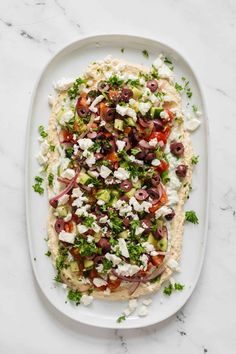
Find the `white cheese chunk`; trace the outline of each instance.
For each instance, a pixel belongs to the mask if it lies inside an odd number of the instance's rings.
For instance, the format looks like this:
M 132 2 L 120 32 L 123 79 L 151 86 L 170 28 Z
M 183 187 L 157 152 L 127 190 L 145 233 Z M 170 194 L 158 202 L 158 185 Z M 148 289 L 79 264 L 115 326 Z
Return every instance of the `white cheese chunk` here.
M 116 143 L 118 150 L 118 152 L 123 150 L 126 144 L 126 142 L 121 140 L 117 140 Z
M 46 140 L 45 140 L 41 143 L 40 147 L 40 151 L 42 155 L 46 155 L 48 153 L 50 146 Z
M 126 242 L 123 238 L 119 238 L 118 243 L 120 251 L 122 255 L 123 256 L 127 258 L 129 257 L 129 252 L 127 247 Z
M 125 168 L 119 167 L 114 173 L 114 177 L 118 178 L 120 180 L 124 180 L 128 179 L 130 175 L 129 172 L 124 169 Z
M 71 233 L 65 232 L 64 230 L 60 232 L 59 236 L 59 240 L 69 243 L 73 244 L 76 236 L 75 233 Z
M 81 234 L 82 234 L 88 231 L 88 229 L 85 225 L 79 224 L 78 223 L 77 228 L 78 232 Z
M 112 262 L 113 266 L 115 266 L 119 264 L 120 264 L 121 260 L 122 261 L 120 257 L 119 257 L 114 254 L 107 253 L 105 254 L 105 258 L 106 258 L 110 261 Z
M 185 126 L 187 130 L 192 132 L 193 131 L 194 131 L 200 126 L 201 122 L 200 120 L 196 118 L 192 118 L 192 119 L 187 121 L 185 124 Z
M 160 160 L 157 159 L 153 159 L 151 163 L 152 166 L 156 166 L 155 167 L 160 165 L 161 164 Z
M 143 305 L 148 306 L 152 303 L 152 299 L 150 298 L 148 299 L 144 299 L 142 302 Z
M 131 108 L 128 106 L 122 106 L 118 104 L 116 107 L 116 109 L 117 113 L 118 113 L 122 116 L 128 116 L 134 119 L 135 122 L 137 120 L 137 116 L 135 110 Z
M 87 138 L 84 138 L 80 139 L 77 141 L 79 145 L 79 146 L 82 150 L 86 150 L 92 146 L 93 145 L 93 141 L 91 139 Z
M 93 301 L 94 300 L 93 296 L 85 294 L 83 295 L 82 296 L 80 302 L 85 306 L 89 306 Z
M 70 78 L 61 78 L 61 79 L 57 81 L 54 85 L 55 90 L 60 91 L 64 91 L 69 89 L 73 84 L 75 80 L 76 79 Z
M 63 125 L 64 125 L 70 121 L 74 116 L 74 114 L 72 110 L 70 110 L 66 111 L 61 117 L 60 120 L 60 124 Z
M 148 310 L 147 306 L 143 305 L 141 305 L 138 310 L 138 316 L 143 317 L 144 317 L 148 315 Z
M 94 278 L 93 280 L 93 284 L 97 287 L 100 287 L 108 285 L 106 284 L 108 283 L 104 280 L 100 278 Z
M 75 171 L 72 169 L 69 168 L 67 169 L 61 173 L 61 176 L 62 178 L 66 178 L 70 180 L 71 179 L 75 177 Z
M 69 198 L 69 196 L 70 195 L 66 194 L 64 195 L 60 198 L 58 200 L 58 205 L 61 206 L 59 205 L 64 205 L 68 202 Z
M 137 265 L 127 264 L 129 263 L 122 263 L 124 264 L 119 264 L 117 268 L 117 270 L 116 270 L 118 275 L 127 276 L 132 276 L 137 273 L 140 269 Z
M 142 115 L 144 115 L 149 111 L 151 107 L 151 103 L 149 102 L 139 102 L 139 110 Z
M 172 211 L 173 210 L 168 207 L 164 205 L 155 212 L 155 218 L 157 219 L 163 216 L 165 216 L 171 213 Z
M 43 165 L 47 163 L 48 159 L 48 158 L 40 153 L 39 153 L 36 158 L 38 163 L 40 164 L 38 165 Z
M 112 173 L 112 170 L 107 167 L 103 165 L 102 164 L 100 172 L 100 176 L 105 179 L 106 178 Z

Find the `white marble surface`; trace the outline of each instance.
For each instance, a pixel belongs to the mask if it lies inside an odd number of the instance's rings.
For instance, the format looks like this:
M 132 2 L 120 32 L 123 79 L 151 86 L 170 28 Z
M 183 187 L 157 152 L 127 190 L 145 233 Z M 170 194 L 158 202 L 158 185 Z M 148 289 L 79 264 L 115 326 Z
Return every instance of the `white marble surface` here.
M 193 1 L 187 0 L 112 1 L 46 0 L 8 1 L 0 0 L 0 76 L 1 80 L 0 89 L 1 104 L 0 108 L 1 130 L 0 148 L 1 222 L 1 242 L 0 253 L 1 275 L 0 306 L 0 354 L 30 354 L 79 352 L 94 353 L 171 353 L 196 353 L 233 354 L 236 350 L 236 200 L 236 151 L 235 147 L 236 129 L 235 103 L 236 97 L 236 2 L 228 0 Z M 161 40 L 175 47 L 192 63 L 202 83 L 206 96 L 210 123 L 211 147 L 211 193 L 209 235 L 206 258 L 200 280 L 192 297 L 179 313 L 161 324 L 144 329 L 124 331 L 95 329 L 78 324 L 66 318 L 51 307 L 41 294 L 33 277 L 29 258 L 25 223 L 23 182 L 24 174 L 24 149 L 27 115 L 31 93 L 37 77 L 48 59 L 58 50 L 69 42 L 90 34 L 112 33 L 116 32 L 150 36 Z

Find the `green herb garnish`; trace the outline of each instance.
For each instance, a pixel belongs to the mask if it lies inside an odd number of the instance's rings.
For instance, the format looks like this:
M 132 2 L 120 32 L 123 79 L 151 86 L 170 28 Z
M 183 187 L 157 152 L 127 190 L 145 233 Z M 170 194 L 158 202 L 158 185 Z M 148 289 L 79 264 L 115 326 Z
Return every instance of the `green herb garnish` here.
M 122 48 L 120 49 L 121 53 L 124 53 L 124 50 L 126 49 Z
M 176 82 L 175 85 L 175 89 L 179 92 L 181 92 L 183 89 L 183 87 L 179 84 Z
M 49 173 L 48 178 L 48 183 L 50 187 L 53 186 L 54 177 L 53 173 Z
M 191 159 L 191 161 L 192 165 L 196 165 L 199 161 L 199 156 L 197 155 L 193 155 Z
M 134 148 L 132 150 L 131 148 L 131 153 L 132 155 L 136 155 L 142 150 L 138 148 Z
M 44 192 L 44 188 L 42 186 L 43 178 L 39 176 L 36 176 L 35 179 L 35 184 L 32 186 L 35 192 L 40 194 L 41 196 Z
M 124 315 L 122 315 L 117 319 L 117 323 L 120 323 L 124 321 L 125 319 L 126 321 L 126 316 Z
M 41 124 L 38 128 L 38 131 L 40 135 L 42 138 L 46 138 L 48 136 L 48 132 L 47 134 L 43 126 Z
M 142 53 L 145 58 L 149 58 L 149 54 L 147 50 L 143 50 Z
M 83 224 L 87 227 L 89 228 L 92 227 L 92 226 L 94 222 L 94 218 L 90 216 L 86 217 L 85 217 L 83 221 Z
M 166 57 L 165 56 L 164 63 L 170 68 L 168 69 L 173 70 L 174 68 L 172 61 Z
M 185 214 L 185 220 L 194 224 L 198 224 L 199 222 L 198 218 L 195 212 L 196 211 L 191 210 L 190 211 L 186 211 Z
M 118 76 L 114 75 L 115 76 L 111 76 L 108 80 L 108 84 L 112 86 L 121 86 L 124 82 L 124 80 L 120 79 Z
M 102 263 L 103 265 L 103 271 L 106 272 L 111 269 L 113 264 L 112 263 L 111 261 L 106 258 L 104 258 Z
M 184 285 L 179 283 L 175 283 L 174 286 L 175 290 L 176 290 L 180 291 L 184 289 Z
M 80 304 L 81 296 L 82 298 L 82 293 L 78 291 L 73 291 L 71 288 L 68 292 L 67 297 L 70 301 L 75 302 L 76 306 Z
M 86 83 L 86 80 L 79 78 L 77 78 L 72 87 L 68 90 L 68 94 L 70 98 L 70 99 L 74 99 L 78 96 L 80 87 L 80 85 Z
M 51 251 L 49 250 L 44 254 L 49 257 L 51 256 Z
M 192 109 L 195 114 L 198 110 L 198 107 L 196 105 L 192 105 Z

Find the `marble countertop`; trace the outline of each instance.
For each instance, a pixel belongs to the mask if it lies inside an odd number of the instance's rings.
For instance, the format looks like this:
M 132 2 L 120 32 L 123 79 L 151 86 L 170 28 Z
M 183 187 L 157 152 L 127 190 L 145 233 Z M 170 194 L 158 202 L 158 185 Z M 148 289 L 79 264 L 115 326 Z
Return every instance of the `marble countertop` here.
M 236 99 L 236 3 L 232 0 L 192 0 L 138 1 L 133 0 L 114 2 L 104 0 L 87 2 L 68 0 L 12 0 L 6 1 L 0 0 L 0 48 L 1 56 L 0 75 L 1 79 L 0 92 L 1 101 L 0 112 L 1 125 L 0 154 L 1 167 L 0 180 L 2 198 L 0 203 L 1 233 L 0 261 L 1 265 L 0 318 L 0 354 L 30 354 L 80 352 L 103 354 L 111 352 L 115 354 L 132 353 L 193 353 L 234 354 L 236 349 L 236 281 L 236 150 L 234 144 L 236 133 L 235 103 Z M 66 44 L 87 35 L 104 33 L 126 33 L 153 37 L 172 45 L 186 57 L 196 71 L 203 86 L 206 97 L 210 126 L 211 168 L 211 194 L 208 242 L 206 256 L 200 279 L 193 295 L 181 311 L 161 324 L 138 330 L 106 330 L 91 328 L 71 321 L 53 309 L 41 294 L 32 273 L 26 236 L 24 201 L 24 156 L 27 115 L 32 89 L 41 70 L 52 55 Z

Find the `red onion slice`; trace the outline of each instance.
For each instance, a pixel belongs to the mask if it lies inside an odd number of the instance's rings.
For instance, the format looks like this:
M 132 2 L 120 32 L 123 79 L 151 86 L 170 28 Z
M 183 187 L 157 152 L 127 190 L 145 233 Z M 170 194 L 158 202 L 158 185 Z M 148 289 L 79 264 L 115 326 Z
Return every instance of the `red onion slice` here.
M 140 284 L 140 282 L 136 282 L 138 283 L 134 283 L 130 286 L 129 291 L 129 295 L 133 295 L 135 291 L 136 291 Z
M 66 188 L 60 193 L 56 196 L 50 199 L 49 202 L 52 206 L 53 202 L 54 202 L 59 200 L 62 196 L 66 194 L 72 189 L 76 182 L 76 180 L 80 172 L 81 171 L 77 171 L 75 175 L 70 182 Z

